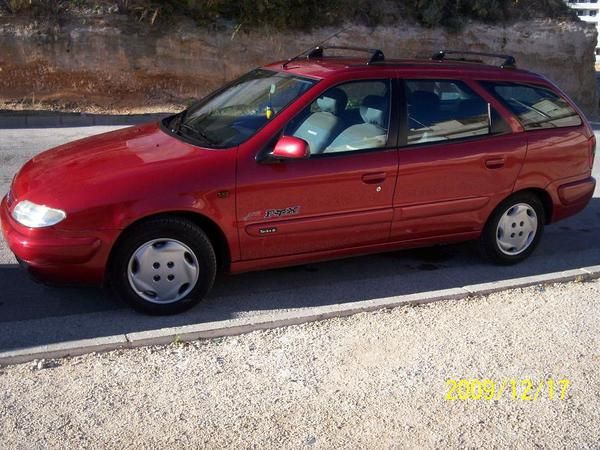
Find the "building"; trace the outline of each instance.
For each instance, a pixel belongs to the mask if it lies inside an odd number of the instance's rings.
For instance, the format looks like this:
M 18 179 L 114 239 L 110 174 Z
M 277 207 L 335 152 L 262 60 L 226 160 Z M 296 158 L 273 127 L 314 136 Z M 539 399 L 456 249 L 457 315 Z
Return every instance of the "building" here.
M 594 24 L 600 35 L 600 0 L 565 0 L 568 5 L 575 10 L 580 20 Z M 600 46 L 597 44 L 595 51 L 596 57 L 596 65 L 600 65 Z

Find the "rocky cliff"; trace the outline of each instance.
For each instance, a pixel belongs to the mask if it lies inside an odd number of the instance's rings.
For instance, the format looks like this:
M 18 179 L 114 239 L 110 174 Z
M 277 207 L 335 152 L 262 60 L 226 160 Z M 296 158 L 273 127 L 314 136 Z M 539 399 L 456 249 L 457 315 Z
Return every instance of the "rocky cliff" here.
M 178 21 L 177 25 L 156 27 L 135 23 L 123 16 L 112 15 L 103 17 L 74 18 L 50 24 L 13 17 L 0 17 L 0 109 L 47 108 L 104 112 L 132 112 L 166 110 L 176 110 L 192 99 L 200 97 L 232 78 L 249 69 L 274 60 L 287 58 L 334 34 L 329 43 L 337 45 L 355 45 L 382 48 L 388 57 L 428 57 L 435 50 L 443 48 L 469 49 L 475 51 L 511 53 L 517 58 L 518 66 L 541 73 L 556 82 L 590 115 L 595 115 L 598 103 L 594 67 L 594 52 L 597 34 L 594 28 L 581 23 L 558 22 L 549 20 L 516 23 L 508 26 L 492 26 L 474 23 L 467 26 L 459 33 L 451 33 L 442 29 L 425 29 L 409 23 L 371 28 L 350 25 L 316 30 L 311 33 L 293 33 L 249 31 L 224 25 L 214 29 L 200 28 L 191 21 Z

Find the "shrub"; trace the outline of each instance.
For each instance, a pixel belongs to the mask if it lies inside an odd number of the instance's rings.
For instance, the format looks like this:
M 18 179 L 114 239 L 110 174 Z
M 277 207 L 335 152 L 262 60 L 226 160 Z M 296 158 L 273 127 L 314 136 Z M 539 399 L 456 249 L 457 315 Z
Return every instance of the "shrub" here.
M 7 0 L 7 5 L 10 10 L 14 13 L 22 11 L 30 8 L 32 4 L 32 0 Z
M 54 14 L 82 6 L 116 5 L 119 12 L 136 16 L 138 20 L 147 22 L 166 21 L 179 14 L 193 18 L 200 23 L 211 23 L 220 18 L 250 27 L 267 26 L 279 29 L 306 29 L 318 26 L 339 24 L 344 21 L 356 21 L 374 25 L 399 17 L 410 18 L 428 27 L 443 26 L 458 29 L 465 21 L 476 20 L 493 23 L 536 17 L 563 18 L 577 21 L 575 13 L 561 0 L 391 0 L 374 2 L 369 0 L 161 0 L 5 0 L 13 14 L 30 10 L 35 14 Z

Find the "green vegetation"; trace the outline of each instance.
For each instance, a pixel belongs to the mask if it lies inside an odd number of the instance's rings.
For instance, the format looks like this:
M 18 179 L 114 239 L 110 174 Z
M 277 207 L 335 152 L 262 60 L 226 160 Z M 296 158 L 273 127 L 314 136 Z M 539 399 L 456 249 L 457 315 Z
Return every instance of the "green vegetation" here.
M 443 26 L 455 29 L 460 28 L 466 21 L 473 20 L 495 23 L 542 17 L 577 20 L 572 10 L 561 0 L 391 0 L 375 2 L 366 0 L 151 0 L 0 0 L 0 5 L 4 2 L 8 10 L 13 14 L 52 15 L 91 11 L 100 12 L 104 10 L 114 13 L 129 14 L 139 21 L 151 24 L 168 22 L 178 15 L 190 16 L 203 25 L 223 21 L 230 21 L 240 26 L 249 27 L 266 26 L 278 29 L 307 29 L 319 26 L 338 25 L 345 20 L 373 25 L 394 22 L 401 18 L 408 18 L 428 27 Z

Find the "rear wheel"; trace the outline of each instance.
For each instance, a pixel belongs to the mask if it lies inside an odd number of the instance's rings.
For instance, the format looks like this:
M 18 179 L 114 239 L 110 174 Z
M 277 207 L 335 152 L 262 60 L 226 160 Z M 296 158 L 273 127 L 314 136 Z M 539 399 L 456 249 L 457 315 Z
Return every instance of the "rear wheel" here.
M 542 203 L 536 195 L 529 193 L 520 193 L 512 196 L 504 201 L 494 210 L 485 227 L 480 239 L 480 245 L 483 255 L 495 263 L 505 265 L 517 263 L 527 258 L 534 250 L 542 236 L 545 220 L 545 213 Z
M 174 314 L 190 308 L 199 302 L 208 292 L 212 286 L 216 275 L 216 259 L 213 247 L 205 233 L 191 222 L 177 218 L 157 218 L 142 223 L 129 230 L 119 241 L 112 258 L 109 276 L 112 284 L 119 296 L 139 311 L 151 314 Z

